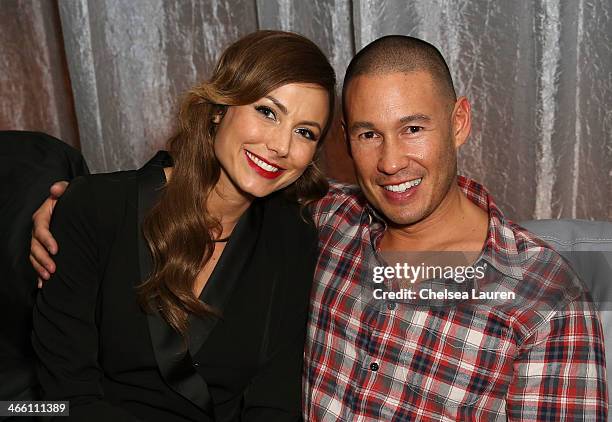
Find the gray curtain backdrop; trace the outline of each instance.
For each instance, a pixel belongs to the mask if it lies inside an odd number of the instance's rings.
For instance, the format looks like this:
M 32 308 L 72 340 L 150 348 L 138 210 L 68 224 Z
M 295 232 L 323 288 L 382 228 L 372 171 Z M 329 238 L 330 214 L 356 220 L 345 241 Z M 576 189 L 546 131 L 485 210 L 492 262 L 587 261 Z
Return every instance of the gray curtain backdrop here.
M 20 129 L 45 131 L 63 140 L 71 145 L 78 147 L 78 138 L 77 123 L 75 119 L 70 83 L 60 28 L 60 19 L 56 4 L 50 1 L 12 1 L 0 0 L 0 129 Z
M 299 1 L 276 0 L 0 0 L 0 128 L 41 129 L 80 147 L 94 172 L 133 168 L 143 164 L 170 134 L 178 97 L 190 86 L 206 78 L 220 52 L 235 39 L 256 29 L 279 29 L 295 31 L 310 37 L 327 53 L 341 80 L 350 57 L 368 42 L 386 34 L 403 34 L 421 37 L 439 47 L 449 63 L 458 92 L 472 100 L 474 125 L 471 138 L 460 154 L 460 172 L 486 184 L 504 210 L 515 220 L 561 217 L 612 220 L 612 2 L 608 0 L 536 0 L 532 1 L 482 0 L 400 0 L 388 1 L 336 0 Z M 354 174 L 337 130 L 327 141 L 327 174 L 343 180 L 352 180 Z

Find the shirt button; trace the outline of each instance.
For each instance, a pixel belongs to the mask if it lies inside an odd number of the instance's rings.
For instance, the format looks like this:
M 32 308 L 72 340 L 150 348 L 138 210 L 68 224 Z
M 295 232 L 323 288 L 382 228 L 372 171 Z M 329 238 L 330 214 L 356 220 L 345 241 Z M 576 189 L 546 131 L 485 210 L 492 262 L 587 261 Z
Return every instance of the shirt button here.
M 394 302 L 391 302 L 387 303 L 387 309 L 390 310 L 394 310 L 396 308 L 396 304 Z
M 374 362 L 370 364 L 370 369 L 373 371 L 378 371 L 379 368 L 379 364 L 375 362 Z

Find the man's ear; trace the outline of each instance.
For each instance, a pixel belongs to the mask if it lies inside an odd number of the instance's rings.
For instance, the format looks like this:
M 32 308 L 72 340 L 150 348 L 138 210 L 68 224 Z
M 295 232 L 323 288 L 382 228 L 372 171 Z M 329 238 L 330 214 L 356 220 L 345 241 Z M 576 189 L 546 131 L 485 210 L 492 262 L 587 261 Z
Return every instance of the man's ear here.
M 351 159 L 353 158 L 351 150 L 350 141 L 346 125 L 346 124 L 343 117 L 340 122 L 342 131 L 342 134 L 344 138 L 347 151 L 348 154 Z
M 466 142 L 471 131 L 471 105 L 465 96 L 461 96 L 456 100 L 452 114 L 452 126 L 451 128 L 455 146 L 455 148 L 458 148 Z

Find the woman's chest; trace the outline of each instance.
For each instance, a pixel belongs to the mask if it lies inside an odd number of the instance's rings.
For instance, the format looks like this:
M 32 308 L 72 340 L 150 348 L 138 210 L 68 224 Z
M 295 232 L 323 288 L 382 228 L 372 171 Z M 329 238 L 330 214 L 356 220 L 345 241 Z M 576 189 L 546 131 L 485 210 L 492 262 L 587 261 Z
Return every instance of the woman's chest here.
M 249 373 L 253 373 L 261 363 L 267 338 L 275 333 L 283 308 L 279 290 L 279 270 L 273 264 L 275 257 L 274 253 L 260 244 L 238 270 L 235 265 L 213 266 L 205 276 L 207 284 L 201 299 L 221 306 L 219 318 L 207 321 L 197 321 L 190 325 L 187 342 L 192 338 L 200 338 L 197 349 L 188 351 L 192 354 L 195 369 L 207 378 L 232 380 L 242 378 Z M 142 267 L 143 258 L 136 235 L 122 237 L 110 250 L 105 268 L 98 301 L 97 318 L 100 334 L 99 349 L 105 372 L 120 373 L 147 368 L 153 369 L 157 367 L 155 344 L 151 337 L 151 317 L 142 309 L 138 295 L 138 287 L 147 276 Z M 167 329 L 168 336 L 180 335 Z

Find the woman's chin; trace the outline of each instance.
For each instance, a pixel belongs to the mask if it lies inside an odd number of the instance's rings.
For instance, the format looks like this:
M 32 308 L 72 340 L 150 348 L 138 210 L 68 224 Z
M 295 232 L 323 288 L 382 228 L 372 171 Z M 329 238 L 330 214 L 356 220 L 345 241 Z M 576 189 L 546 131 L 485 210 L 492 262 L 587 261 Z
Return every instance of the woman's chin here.
M 270 194 L 276 190 L 275 186 L 269 184 L 265 185 L 256 181 L 250 181 L 250 180 L 245 183 L 238 183 L 237 187 L 242 194 L 246 196 L 260 198 L 264 197 Z
M 257 198 L 262 198 L 267 196 L 277 191 L 283 187 L 267 188 L 268 189 L 260 188 L 256 188 L 258 187 L 255 188 L 243 189 L 243 192 L 248 195 Z
M 249 195 L 253 197 L 261 198 L 283 189 L 290 185 L 294 181 L 285 181 L 273 183 L 262 183 L 258 180 L 254 180 L 247 183 L 242 183 L 240 188 L 244 193 Z

